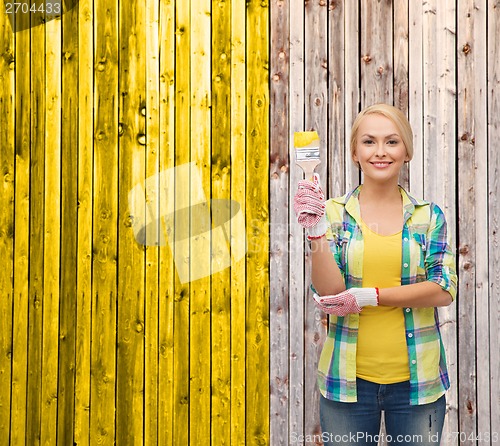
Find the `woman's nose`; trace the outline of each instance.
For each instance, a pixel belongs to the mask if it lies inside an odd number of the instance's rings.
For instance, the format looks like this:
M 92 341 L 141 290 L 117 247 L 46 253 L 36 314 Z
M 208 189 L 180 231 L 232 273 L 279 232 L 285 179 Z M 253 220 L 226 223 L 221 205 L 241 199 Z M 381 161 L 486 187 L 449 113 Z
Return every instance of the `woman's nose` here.
M 378 142 L 376 146 L 376 155 L 379 156 L 384 156 L 386 152 L 385 151 L 385 147 L 383 142 Z

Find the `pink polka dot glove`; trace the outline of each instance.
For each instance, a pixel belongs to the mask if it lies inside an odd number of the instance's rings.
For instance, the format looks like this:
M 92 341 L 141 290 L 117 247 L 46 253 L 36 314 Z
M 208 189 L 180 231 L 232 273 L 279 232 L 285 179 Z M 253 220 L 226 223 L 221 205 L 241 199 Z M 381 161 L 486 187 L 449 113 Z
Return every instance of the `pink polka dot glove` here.
M 315 293 L 313 296 L 316 306 L 327 314 L 332 314 L 338 316 L 345 316 L 349 314 L 360 313 L 363 306 L 377 306 L 379 302 L 378 295 L 379 295 L 378 288 L 350 288 L 338 294 L 321 296 Z
M 304 180 L 299 181 L 298 185 L 298 189 L 294 197 L 294 209 L 297 216 L 298 222 L 302 227 L 306 228 L 309 236 L 318 237 L 322 236 L 326 233 L 327 227 L 327 222 L 325 216 L 325 197 L 320 185 L 319 175 L 315 173 L 312 181 Z

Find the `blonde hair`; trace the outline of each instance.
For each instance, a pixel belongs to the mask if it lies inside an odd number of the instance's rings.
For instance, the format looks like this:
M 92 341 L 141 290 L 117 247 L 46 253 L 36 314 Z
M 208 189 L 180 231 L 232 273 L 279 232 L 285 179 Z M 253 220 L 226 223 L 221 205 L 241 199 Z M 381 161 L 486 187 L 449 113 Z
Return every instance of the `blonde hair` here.
M 366 116 L 372 114 L 379 114 L 391 120 L 396 126 L 406 148 L 409 160 L 411 160 L 413 156 L 413 134 L 411 126 L 408 120 L 403 112 L 394 106 L 382 103 L 375 104 L 364 109 L 359 113 L 354 122 L 351 130 L 350 145 L 351 157 L 353 161 L 357 143 L 357 135 L 361 121 Z M 355 164 L 359 167 L 359 163 L 355 162 Z

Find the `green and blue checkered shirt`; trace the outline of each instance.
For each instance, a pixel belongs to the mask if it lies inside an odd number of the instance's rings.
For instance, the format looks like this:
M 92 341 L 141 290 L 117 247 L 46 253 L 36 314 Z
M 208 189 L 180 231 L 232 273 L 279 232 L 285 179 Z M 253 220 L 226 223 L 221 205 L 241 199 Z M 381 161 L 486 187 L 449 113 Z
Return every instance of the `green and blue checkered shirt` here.
M 457 280 L 455 256 L 451 248 L 450 238 L 444 214 L 436 204 L 416 199 L 400 188 L 403 201 L 404 223 L 402 234 L 402 252 L 401 285 L 411 284 L 427 280 L 437 283 L 455 299 L 457 290 Z M 440 333 L 437 308 L 401 308 L 404 315 L 410 372 L 410 404 L 417 405 L 434 402 L 450 387 L 444 348 Z M 343 317 L 330 316 L 329 329 L 318 365 L 318 383 L 322 396 L 335 401 L 356 402 L 356 350 L 359 320 L 358 313 Z M 329 225 L 326 236 L 336 261 L 344 277 L 346 288 L 362 287 L 363 257 L 363 236 L 360 225 L 360 211 L 358 198 L 362 185 L 342 197 L 328 200 L 326 204 L 326 215 Z

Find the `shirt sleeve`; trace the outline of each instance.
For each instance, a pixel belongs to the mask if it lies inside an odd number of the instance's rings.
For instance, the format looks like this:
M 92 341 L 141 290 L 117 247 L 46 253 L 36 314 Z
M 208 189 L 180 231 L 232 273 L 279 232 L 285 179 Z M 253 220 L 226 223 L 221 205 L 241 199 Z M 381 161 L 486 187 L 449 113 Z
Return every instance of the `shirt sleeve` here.
M 327 202 L 325 218 L 326 218 L 328 226 L 325 236 L 328 241 L 330 249 L 338 266 L 343 278 L 345 279 L 345 275 L 343 261 L 343 255 L 342 251 L 343 247 L 343 241 L 339 233 L 342 226 L 342 223 L 338 216 L 338 210 L 333 207 L 332 204 Z M 311 282 L 310 288 L 314 293 L 318 293 Z
M 456 269 L 456 261 L 454 252 L 451 245 L 451 235 L 448 230 L 445 216 L 442 210 L 434 202 L 431 206 L 431 219 L 427 235 L 427 243 L 425 261 L 425 266 L 427 274 L 427 280 L 434 282 L 440 285 L 442 289 L 449 292 L 453 300 L 456 298 L 458 281 Z

